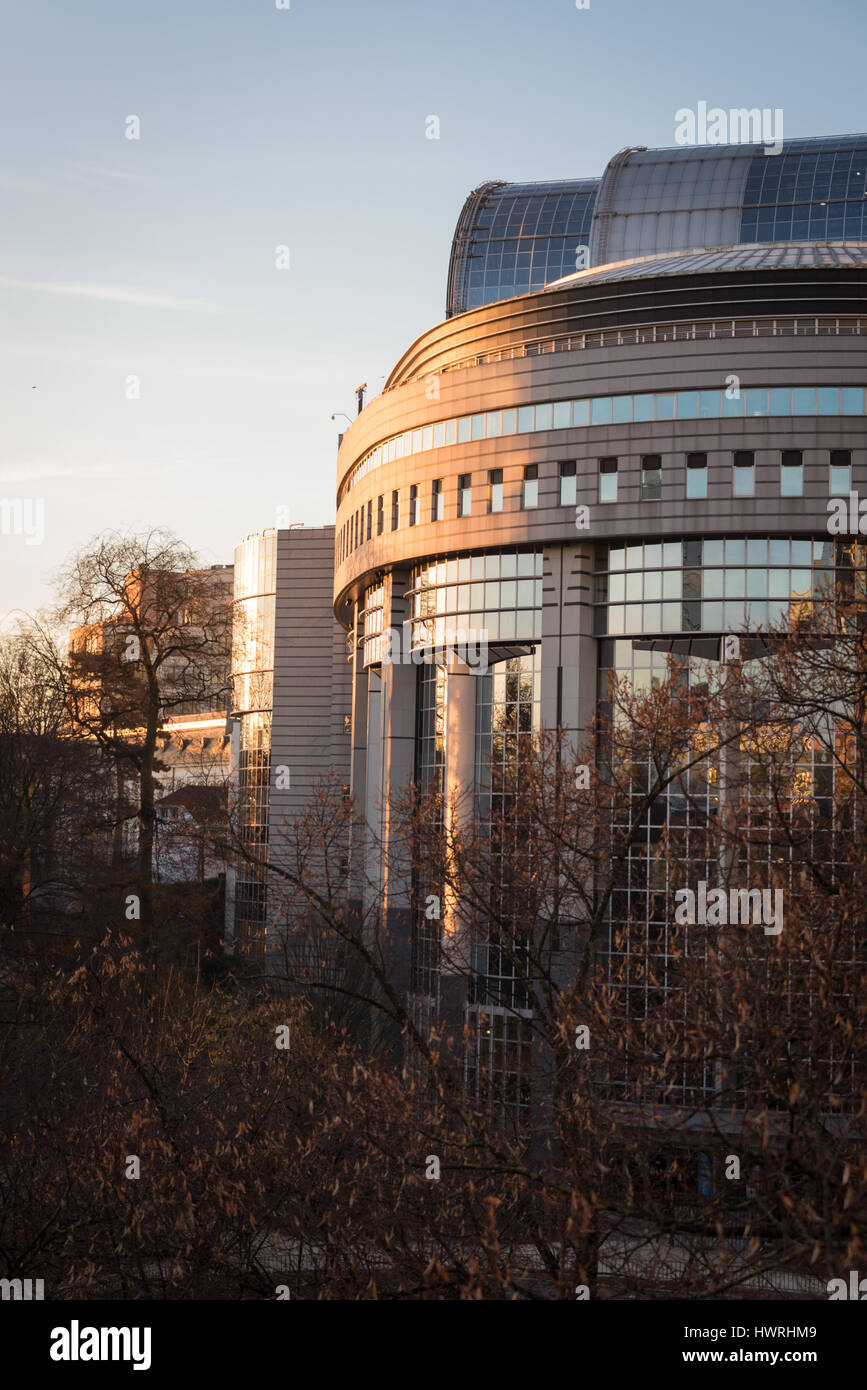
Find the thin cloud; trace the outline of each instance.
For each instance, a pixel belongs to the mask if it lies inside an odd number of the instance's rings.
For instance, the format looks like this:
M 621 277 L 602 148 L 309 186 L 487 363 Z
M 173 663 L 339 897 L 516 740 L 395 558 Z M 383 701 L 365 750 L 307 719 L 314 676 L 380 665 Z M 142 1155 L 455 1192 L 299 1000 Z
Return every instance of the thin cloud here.
M 224 306 L 206 299 L 183 298 L 163 292 L 129 285 L 86 282 L 27 281 L 0 275 L 0 287 L 68 297 L 76 297 L 99 301 L 133 305 L 140 307 L 199 313 L 224 313 Z
M 66 179 L 77 182 L 88 182 L 108 180 L 123 181 L 138 181 L 140 176 L 134 172 L 89 165 L 76 165 L 63 174 Z

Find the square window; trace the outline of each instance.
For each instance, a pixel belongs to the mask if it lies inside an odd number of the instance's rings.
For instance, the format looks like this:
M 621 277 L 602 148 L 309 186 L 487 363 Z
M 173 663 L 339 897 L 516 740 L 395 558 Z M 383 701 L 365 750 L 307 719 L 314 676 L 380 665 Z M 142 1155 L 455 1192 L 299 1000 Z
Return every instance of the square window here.
M 535 420 L 535 427 L 536 431 L 551 429 L 553 421 L 553 406 L 550 404 L 536 405 Z
M 654 398 L 652 394 L 641 394 L 633 397 L 633 418 L 635 422 L 649 421 L 653 419 L 653 406 Z
M 604 397 L 592 400 L 591 405 L 591 423 L 595 425 L 611 424 L 611 397 Z
M 656 420 L 670 420 L 674 419 L 675 407 L 675 396 L 672 394 L 662 394 L 655 397 L 655 416 Z
M 690 392 L 679 392 L 677 395 L 677 419 L 693 419 L 698 418 L 698 393 L 694 391 Z
M 571 402 L 557 402 L 553 408 L 553 427 L 557 429 L 570 427 L 571 422 Z
M 517 415 L 517 433 L 529 432 L 533 431 L 534 409 L 532 405 L 518 408 Z
M 614 397 L 612 404 L 612 418 L 614 423 L 630 423 L 632 419 L 632 397 L 627 395 Z
M 572 423 L 576 426 L 585 426 L 590 424 L 590 404 L 589 400 L 572 401 Z

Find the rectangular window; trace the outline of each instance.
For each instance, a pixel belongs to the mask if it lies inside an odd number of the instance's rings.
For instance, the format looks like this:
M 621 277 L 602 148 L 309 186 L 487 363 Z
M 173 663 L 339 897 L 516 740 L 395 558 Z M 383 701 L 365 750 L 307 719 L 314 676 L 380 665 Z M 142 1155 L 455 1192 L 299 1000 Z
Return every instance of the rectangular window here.
M 458 484 L 458 516 L 463 517 L 471 514 L 472 493 L 471 484 L 471 474 L 459 475 Z
M 418 524 L 419 520 L 419 512 L 418 489 L 418 485 L 410 485 L 409 516 L 409 525 L 414 526 Z
M 367 508 L 367 530 L 366 537 L 367 541 L 370 541 L 372 536 L 372 499 L 368 501 Z
M 695 452 L 687 454 L 686 497 L 693 500 L 706 499 L 708 494 L 708 483 L 707 454 Z
M 785 497 L 796 497 L 803 496 L 803 464 L 801 450 L 783 450 L 781 455 L 780 474 L 780 496 Z
M 393 531 L 399 528 L 400 522 L 399 490 L 392 490 L 392 505 L 391 530 Z
M 599 460 L 599 502 L 617 502 L 617 457 L 606 457 Z
M 537 508 L 538 504 L 538 465 L 529 465 L 524 468 L 522 500 L 522 508 L 527 509 Z
M 641 501 L 660 501 L 662 492 L 661 455 L 647 455 L 642 457 L 641 464 Z
M 561 462 L 559 471 L 560 479 L 560 506 L 574 506 L 577 502 L 577 465 L 575 461 Z
M 443 519 L 444 513 L 444 497 L 441 479 L 434 479 L 432 483 L 432 493 L 431 520 L 435 522 Z
M 755 491 L 755 468 L 754 455 L 752 451 L 735 451 L 733 462 L 733 495 L 737 497 L 753 496 Z
M 498 513 L 503 511 L 503 469 L 495 469 L 489 471 L 490 498 L 489 509 L 491 513 Z
M 830 455 L 830 466 L 829 489 L 830 493 L 835 496 L 849 493 L 851 489 L 851 452 L 847 450 L 831 450 Z
M 382 535 L 384 528 L 384 495 L 379 495 L 377 502 L 377 535 Z

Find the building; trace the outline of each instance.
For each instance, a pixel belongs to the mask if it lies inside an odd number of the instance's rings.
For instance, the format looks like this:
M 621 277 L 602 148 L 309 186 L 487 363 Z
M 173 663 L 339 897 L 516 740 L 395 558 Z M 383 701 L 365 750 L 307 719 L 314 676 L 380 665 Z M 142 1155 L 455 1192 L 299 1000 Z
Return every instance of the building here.
M 129 676 L 140 669 L 134 656 L 138 642 L 130 614 L 138 613 L 141 631 L 158 630 L 170 633 L 175 653 L 160 663 L 158 677 L 161 706 L 154 768 L 155 822 L 154 873 L 158 881 L 208 877 L 223 871 L 225 858 L 215 843 L 222 842 L 229 760 L 229 735 L 227 730 L 228 660 L 223 637 L 232 590 L 232 568 L 227 565 L 214 565 L 182 575 L 158 571 L 132 571 L 126 578 L 122 603 L 119 597 L 116 610 L 102 620 L 72 629 L 68 642 L 82 728 L 93 736 L 103 722 L 101 701 L 110 700 L 119 712 L 113 732 L 134 746 L 145 738 L 142 722 L 144 694 L 128 684 Z M 137 817 L 127 814 L 119 831 L 124 855 L 134 856 L 138 842 Z M 119 773 L 118 796 L 135 805 L 135 776 L 132 766 Z M 175 602 L 183 609 L 174 614 Z
M 338 457 L 334 613 L 352 640 L 352 787 L 383 865 L 378 890 L 390 931 L 401 942 L 399 983 L 435 1010 L 444 1000 L 426 925 L 414 906 L 407 875 L 387 872 L 390 799 L 415 780 L 482 806 L 497 769 L 535 729 L 562 727 L 577 746 L 614 671 L 647 686 L 672 652 L 717 665 L 726 635 L 762 631 L 833 590 L 836 566 L 864 563 L 863 545 L 829 536 L 827 499 L 867 488 L 867 357 L 867 232 L 864 228 L 867 137 L 788 141 L 777 157 L 747 146 L 624 152 L 612 160 L 599 184 L 485 185 L 470 196 L 457 225 L 449 272 L 448 318 L 418 336 L 343 438 Z M 478 1026 L 477 1073 L 494 1067 L 500 1041 L 519 1072 L 528 1041 L 521 1008 L 483 941 L 474 955 L 480 986 L 457 1003 Z M 462 630 L 487 632 L 489 670 L 455 659 L 420 665 L 382 661 L 383 633 L 409 631 L 413 650 L 444 648 Z M 590 268 L 563 276 L 569 241 L 587 238 Z M 649 886 L 637 868 L 613 911 L 628 913 Z
M 226 939 L 229 946 L 264 961 L 268 947 L 278 948 L 286 911 L 277 883 L 259 865 L 267 855 L 272 865 L 281 863 L 281 830 L 303 811 L 318 779 L 333 768 L 348 777 L 349 670 L 345 637 L 331 610 L 334 528 L 294 528 L 250 534 L 235 550 L 231 699 L 231 780 L 244 852 L 227 875 Z
M 779 154 L 768 156 L 760 144 L 696 145 L 657 150 L 635 147 L 619 151 L 609 162 L 601 178 L 538 183 L 485 182 L 469 195 L 458 221 L 449 264 L 446 313 L 450 316 L 534 290 L 576 270 L 672 250 L 797 241 L 867 241 L 865 190 L 867 143 L 862 135 L 786 140 Z M 733 112 L 732 117 L 760 114 Z

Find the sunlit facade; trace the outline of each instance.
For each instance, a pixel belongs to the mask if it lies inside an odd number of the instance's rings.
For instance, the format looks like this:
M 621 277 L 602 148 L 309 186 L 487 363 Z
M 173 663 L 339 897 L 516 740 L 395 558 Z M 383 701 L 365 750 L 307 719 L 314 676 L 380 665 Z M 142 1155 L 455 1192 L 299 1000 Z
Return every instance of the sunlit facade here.
M 561 729 L 577 748 L 606 696 L 611 676 L 627 675 L 639 692 L 661 679 L 670 656 L 686 661 L 698 685 L 720 668 L 724 640 L 809 621 L 829 598 L 863 581 L 863 550 L 828 531 L 828 499 L 867 489 L 866 241 L 860 240 L 867 151 L 866 137 L 787 142 L 778 160 L 750 146 L 625 152 L 597 185 L 485 186 L 468 200 L 453 246 L 447 320 L 419 335 L 342 440 L 338 461 L 334 612 L 349 634 L 352 669 L 352 790 L 377 845 L 375 898 L 397 943 L 398 981 L 427 1017 L 440 1010 L 477 1037 L 466 1065 L 479 1091 L 513 1114 L 529 1104 L 529 1002 L 495 942 L 474 940 L 466 989 L 437 968 L 444 929 L 419 912 L 419 883 L 387 881 L 388 799 L 414 782 L 462 799 L 481 818 L 500 803 L 524 739 L 540 728 Z M 665 952 L 666 920 L 644 848 L 628 865 L 611 905 L 608 951 Z M 436 655 L 464 632 L 486 630 L 488 670 Z M 383 633 L 399 628 L 431 664 L 383 664 Z M 587 239 L 590 268 L 569 273 L 566 247 L 576 235 Z M 624 944 L 620 924 L 634 921 L 643 894 L 643 945 Z M 813 795 L 828 797 L 828 767 L 809 766 Z M 686 1102 L 708 1079 L 683 1075 L 680 1094 Z M 707 765 L 704 784 L 706 818 L 711 815 L 715 770 Z M 672 829 L 683 809 L 672 795 Z

